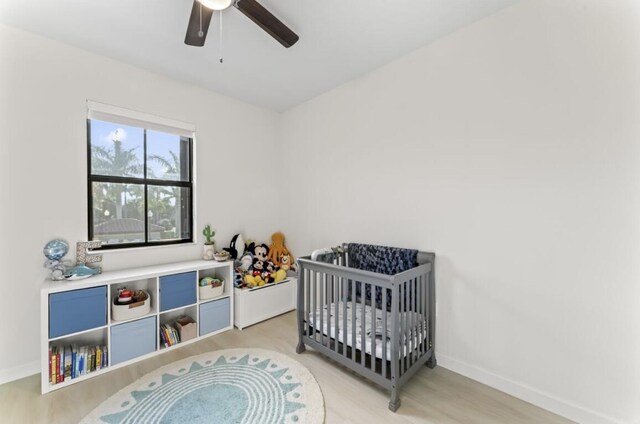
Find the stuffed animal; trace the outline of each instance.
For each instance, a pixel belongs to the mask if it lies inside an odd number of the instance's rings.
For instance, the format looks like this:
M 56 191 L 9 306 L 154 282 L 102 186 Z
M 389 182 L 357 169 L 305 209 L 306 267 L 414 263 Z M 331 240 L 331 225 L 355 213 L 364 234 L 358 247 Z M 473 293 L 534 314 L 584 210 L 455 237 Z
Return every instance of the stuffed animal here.
M 272 244 L 269 249 L 268 259 L 274 263 L 279 266 L 281 265 L 281 257 L 290 253 L 284 244 L 285 237 L 284 234 L 280 232 L 277 232 L 272 235 Z
M 266 284 L 272 283 L 274 279 L 271 273 L 267 271 L 263 271 L 261 275 L 262 279 L 265 283 Z
M 225 248 L 222 250 L 229 252 L 232 259 L 236 259 L 241 257 L 244 253 L 245 245 L 244 240 L 241 234 L 237 234 L 233 236 L 233 237 L 230 243 L 230 248 Z
M 273 262 L 269 261 L 267 261 L 265 265 L 266 265 L 265 268 L 267 271 L 271 273 L 275 273 L 276 272 L 278 268 Z
M 251 253 L 247 253 L 241 257 L 240 260 L 240 268 L 244 271 L 250 271 L 248 270 L 252 267 L 253 261 L 253 256 Z
M 255 257 L 265 262 L 268 260 L 269 250 L 268 246 L 265 244 L 256 245 L 255 243 L 251 243 L 248 248 L 249 252 L 251 252 L 254 256 Z
M 244 273 L 242 269 L 240 268 L 236 268 L 234 274 L 234 287 L 240 288 L 243 286 L 244 280 Z
M 262 274 L 265 270 L 265 262 L 257 257 L 254 257 L 252 266 L 253 268 L 253 274 L 254 276 L 258 276 Z
M 244 276 L 244 282 L 246 285 L 246 286 L 251 288 L 256 286 L 256 283 L 254 275 L 248 274 Z
M 265 285 L 266 283 L 265 282 L 260 275 L 256 276 L 255 276 L 249 274 L 245 275 L 244 280 L 246 285 L 251 288 Z
M 291 270 L 294 271 L 296 270 L 295 262 L 294 262 L 293 258 L 290 254 L 286 254 L 281 257 L 281 262 L 280 269 L 287 271 Z
M 277 270 L 274 275 L 273 273 L 272 275 L 275 283 L 277 283 L 285 279 L 286 277 L 286 270 L 282 269 Z

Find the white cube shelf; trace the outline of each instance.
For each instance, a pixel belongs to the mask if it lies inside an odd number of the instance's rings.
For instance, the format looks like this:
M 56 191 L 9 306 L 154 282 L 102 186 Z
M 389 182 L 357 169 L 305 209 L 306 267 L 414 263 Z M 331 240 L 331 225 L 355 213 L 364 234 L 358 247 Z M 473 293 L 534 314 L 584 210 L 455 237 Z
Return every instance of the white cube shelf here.
M 46 281 L 41 293 L 41 390 L 43 394 L 107 372 L 233 328 L 233 263 L 198 260 L 186 262 L 107 272 L 87 279 L 74 281 Z M 52 384 L 50 375 L 49 348 L 72 345 L 107 346 L 107 366 L 96 371 Z M 150 296 L 148 308 L 143 315 L 113 317 L 111 303 L 119 288 L 125 286 L 130 289 L 146 291 Z M 196 323 L 196 327 L 207 331 L 198 331 L 195 338 L 166 347 L 160 340 L 160 324 L 170 323 L 183 316 L 188 316 Z M 216 277 L 225 280 L 220 296 L 204 299 L 197 296 L 199 279 L 206 276 Z

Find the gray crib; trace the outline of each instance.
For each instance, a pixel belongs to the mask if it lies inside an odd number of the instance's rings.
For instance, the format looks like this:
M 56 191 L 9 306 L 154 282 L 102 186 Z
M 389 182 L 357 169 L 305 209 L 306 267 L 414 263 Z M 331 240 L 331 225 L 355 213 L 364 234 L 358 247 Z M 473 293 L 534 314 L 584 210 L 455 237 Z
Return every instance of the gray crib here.
M 348 245 L 344 245 L 344 252 L 334 254 L 328 262 L 313 261 L 308 257 L 299 258 L 297 314 L 299 337 L 296 353 L 304 353 L 306 345 L 336 361 L 391 392 L 389 409 L 395 412 L 400 406 L 399 390 L 422 366 L 435 367 L 435 253 L 417 252 L 417 266 L 393 275 L 388 275 L 350 267 Z

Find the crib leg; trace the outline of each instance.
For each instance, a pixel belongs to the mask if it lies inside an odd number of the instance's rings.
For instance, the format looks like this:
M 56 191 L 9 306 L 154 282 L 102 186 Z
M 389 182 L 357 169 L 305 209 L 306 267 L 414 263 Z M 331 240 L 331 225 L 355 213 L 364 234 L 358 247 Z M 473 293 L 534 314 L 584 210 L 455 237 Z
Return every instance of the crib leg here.
M 427 360 L 426 365 L 428 368 L 433 369 L 437 366 L 437 361 L 434 353 L 432 356 Z
M 391 391 L 391 395 L 389 404 L 388 408 L 393 412 L 396 412 L 399 407 L 400 407 L 401 403 L 399 396 L 399 391 L 398 389 L 394 387 Z
M 301 341 L 303 340 L 299 340 L 299 342 L 296 348 L 296 353 L 299 354 L 304 353 L 306 349 L 305 344 Z

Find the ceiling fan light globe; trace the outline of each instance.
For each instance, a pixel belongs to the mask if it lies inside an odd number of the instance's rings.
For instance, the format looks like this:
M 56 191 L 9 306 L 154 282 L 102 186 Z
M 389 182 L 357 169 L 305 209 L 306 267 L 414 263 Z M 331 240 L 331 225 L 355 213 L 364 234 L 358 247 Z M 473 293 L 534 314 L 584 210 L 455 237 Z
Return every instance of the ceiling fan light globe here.
M 199 0 L 199 1 L 203 6 L 213 10 L 217 10 L 217 11 L 226 9 L 227 8 L 233 3 L 233 0 Z

